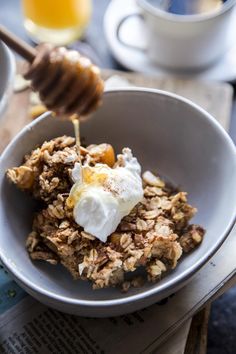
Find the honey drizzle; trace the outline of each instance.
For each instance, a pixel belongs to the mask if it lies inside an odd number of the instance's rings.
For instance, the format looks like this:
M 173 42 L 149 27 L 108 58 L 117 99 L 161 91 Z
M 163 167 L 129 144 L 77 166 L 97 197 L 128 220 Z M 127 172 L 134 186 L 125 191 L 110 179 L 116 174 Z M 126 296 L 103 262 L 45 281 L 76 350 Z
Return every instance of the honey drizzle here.
M 81 147 L 80 134 L 80 125 L 79 116 L 76 114 L 75 114 L 71 116 L 71 120 L 74 128 L 74 131 L 76 143 L 76 149 L 78 157 L 79 162 L 81 167 L 80 169 L 81 173 L 81 180 L 83 183 L 82 163 L 81 156 L 80 145 Z

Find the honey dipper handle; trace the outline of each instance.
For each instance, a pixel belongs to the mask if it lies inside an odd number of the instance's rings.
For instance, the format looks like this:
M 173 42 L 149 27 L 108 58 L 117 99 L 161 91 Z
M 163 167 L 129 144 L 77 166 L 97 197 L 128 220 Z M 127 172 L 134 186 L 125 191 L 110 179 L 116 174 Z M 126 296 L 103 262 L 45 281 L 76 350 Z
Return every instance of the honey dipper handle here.
M 4 43 L 29 62 L 33 61 L 36 55 L 36 50 L 18 37 L 13 34 L 4 27 L 0 25 L 0 38 Z

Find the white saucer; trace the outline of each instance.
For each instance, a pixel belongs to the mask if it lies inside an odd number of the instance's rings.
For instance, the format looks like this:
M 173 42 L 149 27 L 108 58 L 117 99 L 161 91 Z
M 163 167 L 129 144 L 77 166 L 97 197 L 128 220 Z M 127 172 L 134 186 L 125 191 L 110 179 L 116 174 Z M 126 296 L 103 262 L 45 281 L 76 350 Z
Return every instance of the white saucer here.
M 139 19 L 134 17 L 124 21 L 125 17 L 128 15 L 139 12 L 135 0 L 127 0 L 123 3 L 119 0 L 112 0 L 107 9 L 104 19 L 104 29 L 108 44 L 114 56 L 122 65 L 130 70 L 148 74 L 162 75 L 177 75 L 175 72 L 164 69 L 156 65 L 149 60 L 142 48 L 144 48 L 146 41 L 145 28 Z M 204 70 L 196 72 L 190 72 L 180 75 L 191 78 L 225 81 L 231 82 L 236 80 L 236 20 L 231 22 L 234 27 L 232 30 L 232 36 L 234 36 L 235 44 L 218 62 Z M 117 33 L 119 28 L 119 40 Z M 120 24 L 123 20 L 124 22 L 121 26 Z M 136 47 L 141 49 L 134 48 Z

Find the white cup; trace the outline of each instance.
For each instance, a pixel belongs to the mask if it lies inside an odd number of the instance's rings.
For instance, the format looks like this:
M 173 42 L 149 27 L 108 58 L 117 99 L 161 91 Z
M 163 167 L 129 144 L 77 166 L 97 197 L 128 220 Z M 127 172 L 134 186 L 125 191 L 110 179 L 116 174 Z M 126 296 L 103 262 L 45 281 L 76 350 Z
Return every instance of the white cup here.
M 206 13 L 191 15 L 178 15 L 170 13 L 153 6 L 147 0 L 136 0 L 139 9 L 139 13 L 132 14 L 123 19 L 122 23 L 131 16 L 138 16 L 142 20 L 146 35 L 146 48 L 144 49 L 150 60 L 161 66 L 171 69 L 184 71 L 185 70 L 202 69 L 212 64 L 220 58 L 230 47 L 235 36 L 230 29 L 234 18 L 236 22 L 234 7 L 236 0 L 227 0 L 219 9 Z M 118 30 L 118 38 L 119 36 L 119 28 Z

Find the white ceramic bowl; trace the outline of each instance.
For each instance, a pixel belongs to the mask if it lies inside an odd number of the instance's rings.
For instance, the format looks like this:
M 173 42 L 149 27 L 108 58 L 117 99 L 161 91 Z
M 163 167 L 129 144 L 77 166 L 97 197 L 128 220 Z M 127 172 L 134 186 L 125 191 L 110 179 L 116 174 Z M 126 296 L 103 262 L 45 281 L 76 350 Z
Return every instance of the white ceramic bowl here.
M 14 278 L 28 293 L 47 305 L 66 312 L 86 316 L 112 316 L 130 312 L 150 305 L 182 287 L 211 257 L 222 244 L 233 225 L 236 213 L 236 153 L 234 144 L 219 124 L 206 112 L 192 103 L 175 95 L 159 91 L 143 89 L 113 90 L 105 93 L 103 105 L 94 115 L 92 119 L 82 124 L 82 134 L 88 143 L 110 142 L 119 152 L 124 145 L 131 147 L 145 169 L 156 170 L 189 193 L 189 201 L 199 209 L 194 221 L 202 225 L 208 230 L 201 246 L 181 260 L 177 268 L 156 284 L 146 284 L 143 288 L 133 289 L 124 295 L 117 289 L 106 289 L 93 291 L 89 283 L 81 281 L 73 281 L 70 274 L 60 266 L 54 266 L 41 262 L 31 262 L 25 248 L 26 235 L 30 231 L 34 204 L 29 196 L 21 192 L 13 185 L 9 184 L 5 177 L 6 168 L 21 164 L 23 155 L 45 140 L 64 134 L 73 134 L 72 125 L 68 122 L 59 122 L 47 113 L 30 124 L 12 141 L 3 154 L 0 161 L 0 223 L 1 227 L 0 254 L 3 263 Z
M 15 68 L 15 62 L 14 57 L 10 50 L 7 47 L 7 46 L 0 41 L 0 120 L 2 116 L 8 100 L 12 90 L 14 78 Z

